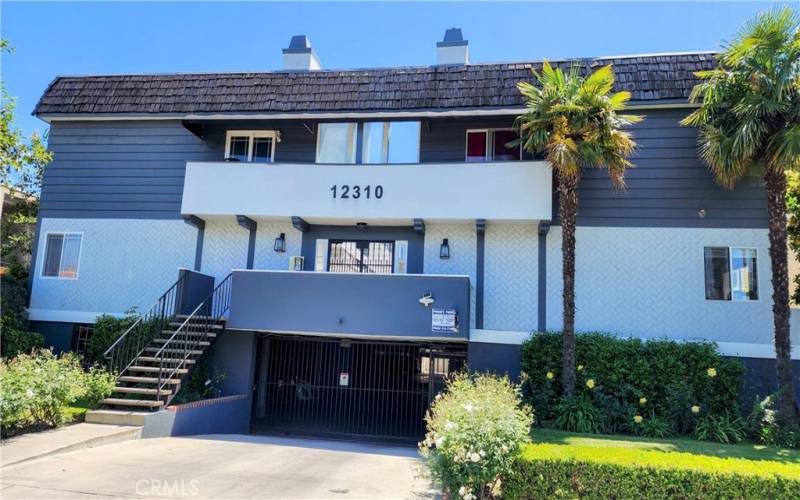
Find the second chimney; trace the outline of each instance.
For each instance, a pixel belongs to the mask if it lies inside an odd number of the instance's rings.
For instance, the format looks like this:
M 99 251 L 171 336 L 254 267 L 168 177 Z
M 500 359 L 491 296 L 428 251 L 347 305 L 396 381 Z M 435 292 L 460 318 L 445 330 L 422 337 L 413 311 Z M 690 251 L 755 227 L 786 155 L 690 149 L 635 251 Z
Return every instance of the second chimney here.
M 309 38 L 304 35 L 297 35 L 292 37 L 288 48 L 282 49 L 283 57 L 283 69 L 297 71 L 312 71 L 321 69 L 320 63 L 311 45 Z
M 437 43 L 437 65 L 464 65 L 469 64 L 469 60 L 468 41 L 463 39 L 461 28 L 452 28 L 446 30 L 443 41 Z

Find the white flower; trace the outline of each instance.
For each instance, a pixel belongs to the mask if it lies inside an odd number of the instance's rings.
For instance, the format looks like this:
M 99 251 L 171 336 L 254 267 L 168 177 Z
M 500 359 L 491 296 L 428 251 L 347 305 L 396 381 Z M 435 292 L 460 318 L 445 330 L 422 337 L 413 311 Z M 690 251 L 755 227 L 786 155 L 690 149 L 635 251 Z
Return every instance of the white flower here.
M 473 452 L 469 457 L 472 462 L 476 463 L 481 460 L 481 455 L 480 455 L 477 453 Z
M 485 457 L 486 455 L 485 451 L 484 450 L 480 450 L 479 453 L 481 457 Z
M 462 497 L 464 498 L 462 499 L 467 500 L 473 500 L 477 497 L 471 493 L 468 493 Z
M 455 429 L 457 426 L 458 425 L 450 421 L 447 421 L 445 424 L 445 430 L 449 430 L 448 431 Z
M 442 394 L 441 393 L 437 393 L 435 397 L 435 401 L 436 399 L 437 401 L 441 399 L 442 398 Z
M 446 439 L 443 435 L 442 437 L 437 438 L 435 442 L 436 447 L 441 447 L 444 443 Z
M 466 493 L 467 491 L 466 487 L 462 486 L 461 486 L 458 491 L 459 495 L 463 497 Z
M 466 413 L 472 413 L 473 409 L 474 411 L 474 406 L 470 403 L 466 403 L 468 404 L 463 405 L 464 409 L 468 412 Z
M 28 397 L 33 397 L 34 395 L 34 391 L 32 389 L 28 389 L 27 392 L 26 391 Z

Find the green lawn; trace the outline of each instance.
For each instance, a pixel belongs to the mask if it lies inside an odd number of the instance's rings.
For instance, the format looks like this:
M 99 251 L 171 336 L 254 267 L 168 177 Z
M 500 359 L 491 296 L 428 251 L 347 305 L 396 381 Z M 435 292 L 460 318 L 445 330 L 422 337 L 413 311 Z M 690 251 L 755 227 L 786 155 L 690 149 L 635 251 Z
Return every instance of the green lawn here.
M 583 434 L 536 428 L 533 432 L 533 443 L 542 443 L 592 448 L 610 448 L 651 451 L 676 452 L 725 458 L 737 458 L 749 460 L 767 460 L 798 465 L 798 474 L 800 474 L 800 450 L 783 449 L 750 443 L 745 443 L 729 445 L 682 438 L 666 439 L 654 439 L 631 436 Z

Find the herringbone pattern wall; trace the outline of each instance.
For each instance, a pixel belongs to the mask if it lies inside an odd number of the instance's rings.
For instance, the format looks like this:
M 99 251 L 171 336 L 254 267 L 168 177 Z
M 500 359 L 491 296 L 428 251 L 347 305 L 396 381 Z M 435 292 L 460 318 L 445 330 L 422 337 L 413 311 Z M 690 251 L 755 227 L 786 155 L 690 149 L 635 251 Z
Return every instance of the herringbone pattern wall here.
M 477 247 L 475 224 L 427 224 L 425 233 L 424 274 L 461 275 L 470 276 L 471 305 L 470 310 L 470 326 L 474 328 L 475 312 L 476 251 Z M 439 256 L 440 246 L 444 238 L 449 239 L 450 251 L 450 258 L 442 260 Z
M 706 339 L 724 342 L 769 343 L 772 335 L 770 265 L 766 229 L 619 228 L 579 227 L 577 231 L 576 292 L 576 328 L 585 331 L 604 331 L 644 338 Z M 705 301 L 703 250 L 704 246 L 734 246 L 753 247 L 757 248 L 759 300 L 751 302 Z M 547 323 L 549 329 L 560 329 L 562 322 L 561 244 L 559 227 L 553 227 L 548 235 L 547 284 Z
M 43 218 L 41 222 L 41 235 L 37 252 L 38 265 L 34 275 L 31 303 L 31 309 L 78 311 L 97 313 L 121 313 L 133 307 L 148 308 L 178 278 L 178 267 L 193 268 L 197 230 L 180 220 L 98 219 L 77 219 Z M 83 234 L 79 266 L 78 279 L 63 279 L 41 278 L 41 272 L 47 232 L 77 232 Z
M 500 224 L 488 223 L 485 238 L 484 328 L 491 330 L 534 331 L 537 326 L 538 288 L 538 230 L 536 224 Z

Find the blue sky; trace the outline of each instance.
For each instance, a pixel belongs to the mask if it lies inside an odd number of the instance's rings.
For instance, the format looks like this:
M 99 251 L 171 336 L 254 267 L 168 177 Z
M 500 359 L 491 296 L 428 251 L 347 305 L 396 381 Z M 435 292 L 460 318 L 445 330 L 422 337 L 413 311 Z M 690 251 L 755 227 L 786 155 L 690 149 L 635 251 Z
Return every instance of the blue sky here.
M 29 115 L 42 92 L 56 75 L 248 70 L 259 71 L 281 69 L 281 49 L 287 46 L 292 34 L 308 34 L 324 68 L 344 68 L 434 64 L 436 43 L 448 27 L 460 26 L 469 42 L 472 62 L 531 60 L 717 49 L 721 39 L 729 38 L 755 12 L 769 8 L 771 3 L 612 3 L 600 2 L 578 3 L 254 3 L 198 3 L 182 2 L 160 3 L 21 3 L 3 1 L 0 9 L 2 34 L 16 49 L 16 53 L 3 56 L 1 65 L 3 82 L 11 95 L 18 97 L 17 123 L 24 131 L 43 130 L 47 125 Z

